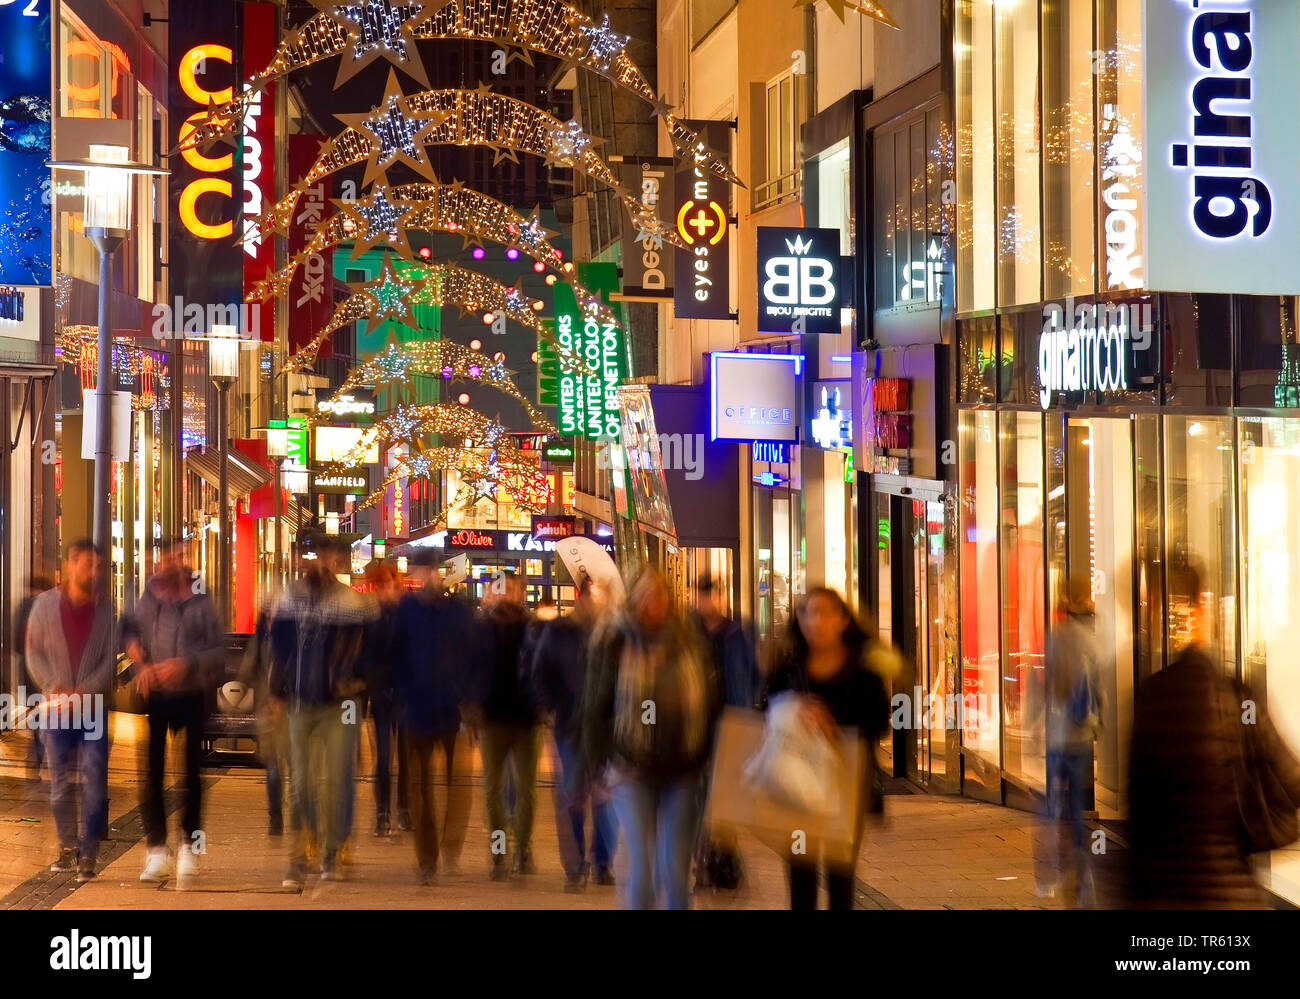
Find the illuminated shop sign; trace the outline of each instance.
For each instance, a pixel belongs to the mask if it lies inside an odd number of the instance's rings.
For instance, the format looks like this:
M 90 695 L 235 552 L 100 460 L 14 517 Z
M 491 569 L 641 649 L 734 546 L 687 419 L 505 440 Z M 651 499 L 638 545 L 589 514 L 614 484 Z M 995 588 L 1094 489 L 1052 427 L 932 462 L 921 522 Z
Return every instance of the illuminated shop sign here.
M 1149 0 L 1144 5 L 1145 128 L 1148 165 L 1148 216 L 1144 230 L 1149 288 L 1159 290 L 1281 295 L 1300 293 L 1300 241 L 1294 237 L 1300 218 L 1300 100 L 1300 62 L 1295 57 L 1300 30 L 1300 4 L 1267 0 Z
M 548 540 L 557 541 L 575 535 L 575 518 L 571 516 L 544 516 L 534 515 L 532 519 L 532 536 L 534 540 L 540 542 Z
M 345 394 L 335 398 L 320 399 L 317 403 L 318 412 L 338 417 L 364 415 L 373 415 L 375 411 L 375 404 L 372 398 L 359 398 L 354 394 Z
M 775 464 L 789 464 L 789 451 L 787 445 L 779 442 L 761 441 L 754 441 L 751 445 L 751 457 L 753 461 Z
M 362 453 L 356 453 L 362 447 L 365 430 L 360 428 L 329 426 L 318 426 L 314 429 L 315 457 L 318 462 L 358 461 L 362 464 L 376 464 L 379 460 L 379 449 L 377 440 L 372 435 Z
M 851 449 L 853 443 L 852 422 L 852 409 L 850 401 L 850 384 L 848 380 L 816 382 L 813 386 L 813 412 L 809 426 L 809 436 L 819 447 L 827 449 Z
M 781 333 L 835 334 L 841 332 L 840 233 L 838 229 L 809 229 L 760 227 L 757 231 L 758 266 L 758 328 L 760 332 Z
M 346 495 L 366 495 L 369 491 L 369 479 L 367 470 L 363 468 L 355 468 L 339 473 L 330 473 L 318 472 L 313 475 L 313 491 L 319 493 Z
M 577 304 L 571 285 L 559 281 L 552 287 L 557 340 L 563 348 L 576 354 L 585 362 L 585 371 L 560 370 L 558 380 L 557 426 L 562 434 L 581 435 L 589 439 L 618 440 L 620 432 L 620 419 L 616 396 L 618 387 L 626 376 L 626 349 L 622 327 L 615 322 L 604 321 L 583 311 Z M 599 263 L 579 265 L 578 277 L 585 287 L 605 299 L 618 287 L 617 267 L 613 264 Z
M 244 284 L 246 293 L 270 271 L 275 269 L 274 239 L 264 238 L 257 221 L 275 198 L 275 83 L 267 83 L 255 90 L 243 84 L 249 100 L 244 116 L 242 155 L 242 243 L 244 254 Z M 265 66 L 273 60 L 277 46 L 278 9 L 272 4 L 244 2 L 242 6 L 242 57 L 244 66 Z M 273 340 L 275 335 L 274 316 L 275 305 L 273 300 L 249 303 L 249 308 L 258 313 L 255 320 L 264 340 Z
M 901 268 L 899 288 L 897 297 L 899 301 L 916 302 L 934 302 L 942 299 L 942 286 L 943 262 L 940 240 L 937 236 L 928 236 L 924 241 L 925 250 L 923 259 L 904 262 Z
M 798 378 L 802 365 L 802 355 L 756 354 L 733 352 L 720 352 L 711 354 L 711 440 L 746 441 L 775 441 L 794 442 L 798 440 Z
M 623 277 L 622 298 L 637 300 L 671 300 L 673 296 L 673 245 L 665 242 L 661 235 L 639 232 L 633 225 L 624 225 L 622 241 Z M 658 213 L 661 201 L 669 201 L 670 178 L 673 174 L 674 160 L 664 157 L 629 157 L 620 164 L 620 180 L 627 189 L 636 193 L 640 204 L 651 213 Z M 671 214 L 672 208 L 670 203 L 665 210 Z
M 429 546 L 440 549 L 463 548 L 504 552 L 553 553 L 561 539 L 536 539 L 527 531 L 451 529 L 437 532 L 429 538 Z M 612 555 L 614 551 L 614 545 L 592 537 L 592 540 Z
M 728 183 L 689 155 L 679 163 L 675 179 L 676 210 L 674 216 L 675 227 L 686 248 L 676 250 L 674 273 L 674 312 L 678 318 L 709 319 L 730 319 L 729 269 L 730 231 L 728 211 L 730 192 Z
M 1050 406 L 1053 392 L 1074 393 L 1089 391 L 1122 391 L 1128 389 L 1128 377 L 1130 344 L 1129 307 L 1098 304 L 1076 306 L 1073 326 L 1065 328 L 1065 310 L 1054 302 L 1046 308 L 1043 331 L 1040 335 L 1038 365 L 1041 408 L 1046 409 Z

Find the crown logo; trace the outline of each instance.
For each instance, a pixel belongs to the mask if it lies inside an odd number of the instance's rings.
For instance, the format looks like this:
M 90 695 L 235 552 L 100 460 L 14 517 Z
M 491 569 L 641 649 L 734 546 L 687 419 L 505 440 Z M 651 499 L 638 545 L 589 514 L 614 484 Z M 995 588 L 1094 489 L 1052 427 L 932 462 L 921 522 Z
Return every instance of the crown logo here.
M 787 247 L 792 254 L 797 256 L 805 254 L 812 248 L 812 244 L 811 240 L 805 242 L 801 235 L 797 235 L 794 241 L 785 240 Z

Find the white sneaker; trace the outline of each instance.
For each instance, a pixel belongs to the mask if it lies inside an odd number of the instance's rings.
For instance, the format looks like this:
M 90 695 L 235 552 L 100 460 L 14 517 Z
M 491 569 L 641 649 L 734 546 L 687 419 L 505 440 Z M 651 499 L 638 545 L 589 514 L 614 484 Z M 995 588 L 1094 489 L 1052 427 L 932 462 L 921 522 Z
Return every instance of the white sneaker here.
M 177 890 L 184 890 L 188 888 L 198 873 L 198 856 L 189 847 L 183 847 L 178 851 L 177 862 Z
M 147 853 L 144 868 L 140 876 L 139 881 L 153 883 L 159 883 L 165 880 L 169 874 L 170 860 L 168 849 L 164 846 L 149 849 Z

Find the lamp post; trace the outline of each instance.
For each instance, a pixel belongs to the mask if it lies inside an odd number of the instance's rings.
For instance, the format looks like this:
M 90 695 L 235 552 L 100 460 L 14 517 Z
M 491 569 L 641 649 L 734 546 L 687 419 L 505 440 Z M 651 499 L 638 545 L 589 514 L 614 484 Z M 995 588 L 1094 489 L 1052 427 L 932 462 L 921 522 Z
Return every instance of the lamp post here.
M 99 253 L 97 372 L 95 393 L 96 433 L 94 452 L 93 538 L 101 550 L 111 576 L 111 517 L 110 512 L 112 441 L 112 259 L 127 235 L 131 216 L 131 187 L 135 175 L 167 175 L 169 171 L 128 160 L 128 147 L 108 144 L 89 144 L 89 157 L 83 160 L 53 161 L 47 164 L 50 168 L 76 170 L 84 173 L 83 230 Z
M 238 379 L 241 342 L 238 329 L 233 326 L 214 325 L 206 338 L 208 345 L 209 375 L 219 391 L 218 419 L 220 452 L 219 489 L 219 540 L 218 579 L 219 611 L 224 628 L 230 628 L 230 585 L 231 581 L 228 474 L 229 445 L 228 422 L 228 393 L 230 386 Z

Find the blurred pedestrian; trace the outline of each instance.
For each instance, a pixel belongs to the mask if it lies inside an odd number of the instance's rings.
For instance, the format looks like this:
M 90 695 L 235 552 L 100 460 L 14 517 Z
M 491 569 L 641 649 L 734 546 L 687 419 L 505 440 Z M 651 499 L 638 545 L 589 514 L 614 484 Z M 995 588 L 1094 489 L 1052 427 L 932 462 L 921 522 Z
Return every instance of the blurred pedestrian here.
M 617 821 L 604 783 L 593 780 L 583 764 L 581 740 L 582 708 L 590 637 L 602 613 L 605 598 L 599 587 L 586 579 L 578 592 L 578 599 L 571 613 L 548 622 L 538 622 L 536 639 L 532 648 L 530 673 L 537 705 L 551 716 L 557 756 L 561 771 L 556 784 L 556 820 L 567 891 L 582 891 L 593 872 L 595 882 L 601 886 L 614 885 L 613 860 L 617 838 Z M 591 813 L 590 851 L 586 831 L 586 814 L 589 806 Z
M 12 647 L 17 660 L 17 681 L 27 694 L 40 693 L 39 687 L 31 675 L 27 667 L 26 642 L 27 625 L 35 599 L 42 593 L 54 588 L 55 583 L 46 576 L 36 575 L 29 578 L 26 593 L 20 601 L 15 611 L 12 639 Z M 28 775 L 33 779 L 38 779 L 45 754 L 45 742 L 39 733 L 34 733 L 28 748 Z
M 112 613 L 101 578 L 102 554 L 90 540 L 77 540 L 68 546 L 61 587 L 43 592 L 32 603 L 25 631 L 26 667 L 42 694 L 45 711 L 38 734 L 46 740 L 52 808 L 60 852 L 50 869 L 56 872 L 77 871 L 77 881 L 93 880 L 99 847 L 108 830 L 107 768 L 109 745 L 106 728 L 107 703 L 114 681 L 114 635 Z M 81 781 L 81 827 L 78 835 L 77 806 L 77 775 Z M 97 697 L 99 726 L 88 725 Z M 81 725 L 69 724 L 79 716 Z
M 430 549 L 423 548 L 410 558 L 412 575 L 423 584 L 419 590 L 402 597 L 394 613 L 392 653 L 395 708 L 406 748 L 409 777 L 408 799 L 413 816 L 418 875 L 422 884 L 432 886 L 440 864 L 445 873 L 456 872 L 468 824 L 470 791 L 468 781 L 456 768 L 456 745 L 471 656 L 483 654 L 473 644 L 473 619 L 470 607 L 445 592 Z M 443 756 L 447 786 L 445 811 L 440 833 L 434 788 L 434 756 L 439 750 Z
M 690 901 L 690 866 L 698 836 L 703 805 L 704 774 L 709 761 L 718 710 L 717 690 L 705 650 L 697 632 L 675 607 L 667 581 L 655 570 L 644 570 L 633 583 L 623 609 L 598 630 L 591 643 L 583 709 L 583 738 L 585 763 L 594 776 L 608 767 L 614 808 L 628 853 L 628 874 L 621 884 L 620 901 L 624 908 L 688 909 Z
M 223 630 L 201 577 L 186 564 L 184 540 L 177 538 L 163 545 L 156 571 L 147 583 L 133 613 L 124 615 L 121 628 L 125 650 L 135 665 L 133 676 L 149 722 L 148 771 L 142 807 L 148 849 L 140 880 L 153 883 L 164 881 L 170 870 L 164 788 L 167 734 L 185 732 L 186 792 L 176 856 L 177 887 L 187 888 L 198 870 L 198 857 L 207 847 L 202 832 L 202 786 L 200 770 L 203 733 L 210 693 L 219 682 L 224 665 Z
M 268 816 L 268 836 L 281 836 L 284 830 L 283 813 L 284 801 L 291 777 L 287 713 L 283 709 L 282 703 L 270 696 L 269 685 L 272 657 L 270 631 L 275 611 L 275 597 L 268 599 L 257 615 L 254 632 L 248 639 L 238 679 L 253 690 L 258 724 L 258 751 L 265 768 Z
M 302 577 L 289 586 L 277 605 L 271 628 L 273 658 L 269 693 L 288 711 L 293 803 L 289 869 L 282 882 L 285 887 L 302 887 L 308 872 L 308 842 L 321 846 L 321 881 L 342 880 L 340 852 L 347 832 L 342 825 L 351 810 L 346 800 L 355 790 L 349 779 L 355 752 L 355 732 L 360 723 L 358 699 L 364 691 L 363 648 L 365 629 L 373 611 L 360 594 L 338 580 L 350 550 L 337 536 L 317 535 L 305 541 L 309 547 Z
M 727 616 L 727 595 L 724 587 L 705 574 L 698 581 L 694 589 L 696 605 L 691 617 L 709 651 L 716 682 L 724 706 L 751 709 L 757 705 L 761 682 L 751 633 L 741 622 Z M 733 890 L 739 887 L 742 877 L 741 859 L 736 841 L 729 835 L 704 831 L 701 836 L 696 855 L 697 886 Z
M 393 747 L 396 736 L 398 775 L 396 798 L 400 829 L 409 829 L 407 753 L 404 746 L 405 732 L 398 728 L 394 696 L 394 648 L 396 611 L 403 594 L 401 575 L 395 566 L 388 561 L 374 560 L 366 567 L 365 578 L 377 603 L 377 614 L 367 629 L 366 650 L 367 694 L 375 735 L 375 836 L 389 836 L 391 829 Z
M 821 587 L 812 589 L 799 606 L 789 628 L 786 648 L 769 675 L 762 700 L 766 710 L 779 693 L 796 693 L 808 722 L 831 739 L 839 739 L 841 726 L 854 729 L 863 742 L 866 765 L 861 792 L 864 804 L 856 818 L 851 854 L 854 859 L 847 864 L 824 862 L 831 910 L 853 909 L 856 857 L 866 811 L 872 807 L 875 744 L 889 726 L 889 698 L 882 679 L 871 666 L 880 645 L 836 591 Z M 815 850 L 787 861 L 792 909 L 817 909 L 819 856 Z
M 1180 559 L 1167 568 L 1170 635 L 1185 635 L 1189 642 L 1169 667 L 1150 676 L 1140 687 L 1135 703 L 1130 762 L 1130 884 L 1133 904 L 1140 908 L 1216 909 L 1269 908 L 1268 896 L 1253 876 L 1249 855 L 1254 852 L 1281 848 L 1297 838 L 1296 813 L 1300 803 L 1300 764 L 1276 732 L 1264 707 L 1248 686 L 1226 676 L 1208 641 L 1210 618 L 1199 566 Z
M 1086 908 L 1096 901 L 1083 813 L 1085 802 L 1093 783 L 1094 748 L 1103 715 L 1100 654 L 1095 638 L 1095 618 L 1089 577 L 1077 577 L 1068 581 L 1058 614 L 1049 634 L 1045 652 L 1046 736 L 1046 819 L 1035 851 L 1037 892 L 1040 897 L 1055 897 L 1060 880 L 1068 868 L 1073 878 L 1075 904 Z M 1063 837 L 1069 846 L 1068 858 L 1060 856 Z
M 525 604 L 522 580 L 515 574 L 505 573 L 491 580 L 477 626 L 475 667 L 471 679 L 471 722 L 480 730 L 493 880 L 507 877 L 508 832 L 512 832 L 514 851 L 510 874 L 530 874 L 536 871 L 530 848 L 535 806 L 535 784 L 540 746 L 538 715 L 522 659 L 523 648 L 531 617 Z M 513 782 L 513 816 L 507 817 L 505 781 L 507 770 Z

